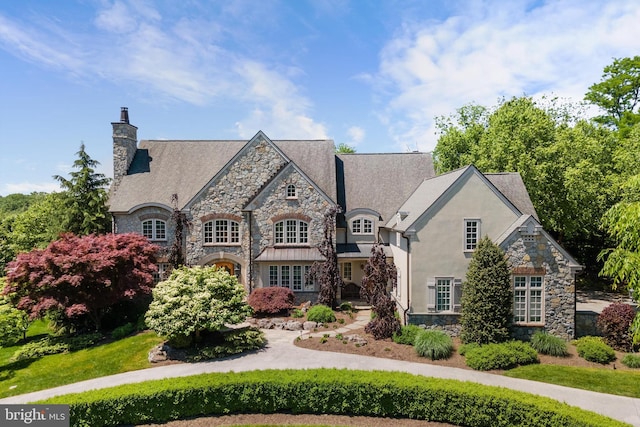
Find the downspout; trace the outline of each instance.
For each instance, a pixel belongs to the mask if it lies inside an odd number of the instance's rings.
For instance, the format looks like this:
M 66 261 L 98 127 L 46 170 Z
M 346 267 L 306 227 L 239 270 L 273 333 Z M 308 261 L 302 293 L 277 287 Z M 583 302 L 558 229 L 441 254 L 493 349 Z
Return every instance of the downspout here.
M 251 294 L 253 287 L 253 279 L 252 281 L 253 272 L 252 265 L 253 267 L 252 248 L 253 243 L 252 236 L 252 220 L 251 211 L 247 211 L 248 219 L 247 217 L 249 236 L 249 258 L 247 275 L 249 287 L 249 294 Z
M 411 279 L 411 263 L 410 261 L 411 257 L 410 242 L 410 238 L 403 234 L 402 233 L 402 237 L 407 240 L 407 279 L 406 277 L 407 285 L 407 307 L 404 311 L 403 315 L 404 319 L 404 324 L 407 325 L 408 323 L 408 314 L 407 314 L 410 309 Z

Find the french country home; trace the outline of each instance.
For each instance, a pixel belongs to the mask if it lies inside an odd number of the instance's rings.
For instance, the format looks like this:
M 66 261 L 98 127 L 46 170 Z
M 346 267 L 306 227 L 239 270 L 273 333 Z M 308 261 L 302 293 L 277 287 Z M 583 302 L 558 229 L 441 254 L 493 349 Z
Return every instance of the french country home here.
M 336 154 L 333 140 L 272 140 L 261 131 L 248 140 L 137 140 L 137 128 L 129 123 L 128 109 L 122 107 L 120 121 L 112 123 L 114 177 L 109 199 L 115 233 L 139 232 L 163 248 L 173 245 L 175 228 L 170 215 L 177 208 L 189 221 L 182 243 L 187 265 L 217 265 L 236 275 L 248 292 L 260 287 L 283 286 L 292 289 L 298 301 L 315 300 L 319 289 L 306 275 L 314 262 L 324 260 L 317 249 L 323 238 L 323 216 L 332 205 L 341 207 L 335 231 L 336 249 L 344 285 L 338 292 L 341 299 L 358 298 L 363 269 L 374 244 L 381 243 L 389 261 L 397 266 L 398 284 L 392 291 L 403 323 L 449 326 L 458 324 L 462 286 L 470 259 L 480 238 L 487 235 L 505 251 L 512 273 L 514 322 L 519 334 L 527 335 L 540 328 L 567 339 L 575 337 L 575 275 L 582 267 L 543 229 L 519 173 L 483 174 L 472 165 L 436 177 L 430 153 Z M 158 278 L 169 269 L 168 258 L 160 256 Z

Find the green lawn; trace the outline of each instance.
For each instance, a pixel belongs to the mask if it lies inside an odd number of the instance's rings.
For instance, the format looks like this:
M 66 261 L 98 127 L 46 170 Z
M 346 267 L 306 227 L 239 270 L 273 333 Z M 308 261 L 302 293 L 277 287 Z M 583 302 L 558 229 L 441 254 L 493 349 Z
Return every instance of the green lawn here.
M 640 398 L 640 372 L 590 368 L 581 368 L 552 365 L 527 365 L 504 372 L 505 376 L 548 383 L 597 392 L 631 397 Z
M 46 356 L 34 361 L 24 361 L 12 363 L 9 360 L 18 347 L 13 347 L 0 349 L 0 398 L 26 393 L 72 383 L 93 378 L 146 368 L 151 366 L 147 359 L 148 352 L 154 346 L 164 341 L 152 332 L 146 332 L 114 342 L 70 353 Z

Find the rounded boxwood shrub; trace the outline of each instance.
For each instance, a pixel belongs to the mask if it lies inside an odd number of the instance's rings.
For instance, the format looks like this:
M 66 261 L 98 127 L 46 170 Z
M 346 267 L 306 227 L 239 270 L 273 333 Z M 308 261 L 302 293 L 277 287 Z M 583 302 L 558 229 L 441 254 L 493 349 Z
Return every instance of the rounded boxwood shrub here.
M 319 304 L 311 307 L 307 313 L 307 320 L 322 323 L 328 323 L 335 322 L 336 318 L 334 313 L 332 309 L 328 306 Z
M 616 359 L 615 351 L 599 337 L 587 336 L 574 341 L 579 356 L 589 361 L 602 364 L 608 364 Z
M 294 307 L 295 295 L 291 289 L 283 287 L 268 287 L 255 289 L 249 296 L 247 302 L 253 309 L 256 315 L 268 315 L 282 313 L 290 310 Z
M 564 357 L 568 356 L 567 342 L 561 338 L 547 333 L 543 331 L 538 331 L 531 337 L 531 345 L 538 353 L 559 357 Z
M 636 314 L 632 306 L 628 304 L 616 302 L 606 307 L 598 317 L 597 322 L 597 328 L 602 334 L 605 343 L 611 347 L 620 351 L 630 351 L 632 346 L 632 336 L 630 327 Z
M 442 331 L 432 330 L 422 330 L 415 336 L 414 346 L 416 351 L 419 356 L 428 358 L 432 360 L 437 360 L 449 358 L 453 352 L 454 349 L 451 337 Z
M 537 353 L 530 344 L 519 341 L 511 341 L 511 342 L 496 344 L 489 344 L 465 349 L 466 364 L 473 369 L 483 371 L 501 369 L 510 369 L 517 366 L 531 364 L 539 362 Z
M 622 358 L 622 363 L 626 366 L 630 368 L 640 368 L 640 355 L 632 354 L 627 354 Z
M 393 334 L 392 338 L 395 343 L 407 345 L 414 345 L 415 340 L 416 336 L 419 332 L 423 330 L 423 329 L 416 325 L 410 325 L 405 325 L 401 327 L 400 331 Z

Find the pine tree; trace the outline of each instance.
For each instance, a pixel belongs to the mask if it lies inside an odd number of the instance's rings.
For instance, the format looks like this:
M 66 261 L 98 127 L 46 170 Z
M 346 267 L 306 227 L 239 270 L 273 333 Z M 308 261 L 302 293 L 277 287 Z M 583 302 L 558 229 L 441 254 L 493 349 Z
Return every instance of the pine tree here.
M 483 237 L 479 242 L 470 262 L 462 292 L 461 340 L 465 343 L 475 343 L 482 344 L 503 342 L 509 340 L 512 320 L 513 291 L 511 287 L 510 271 L 504 252 L 487 237 Z
M 71 178 L 67 179 L 59 175 L 55 175 L 54 179 L 58 180 L 66 196 L 65 207 L 68 217 L 64 225 L 66 231 L 79 235 L 85 235 L 93 233 L 103 233 L 109 231 L 111 227 L 111 223 L 106 203 L 108 198 L 106 188 L 111 180 L 103 174 L 96 173 L 94 169 L 100 163 L 91 158 L 85 150 L 85 146 L 82 142 L 79 151 L 75 154 L 79 157 L 73 162 L 73 167 L 78 170 L 70 173 Z

